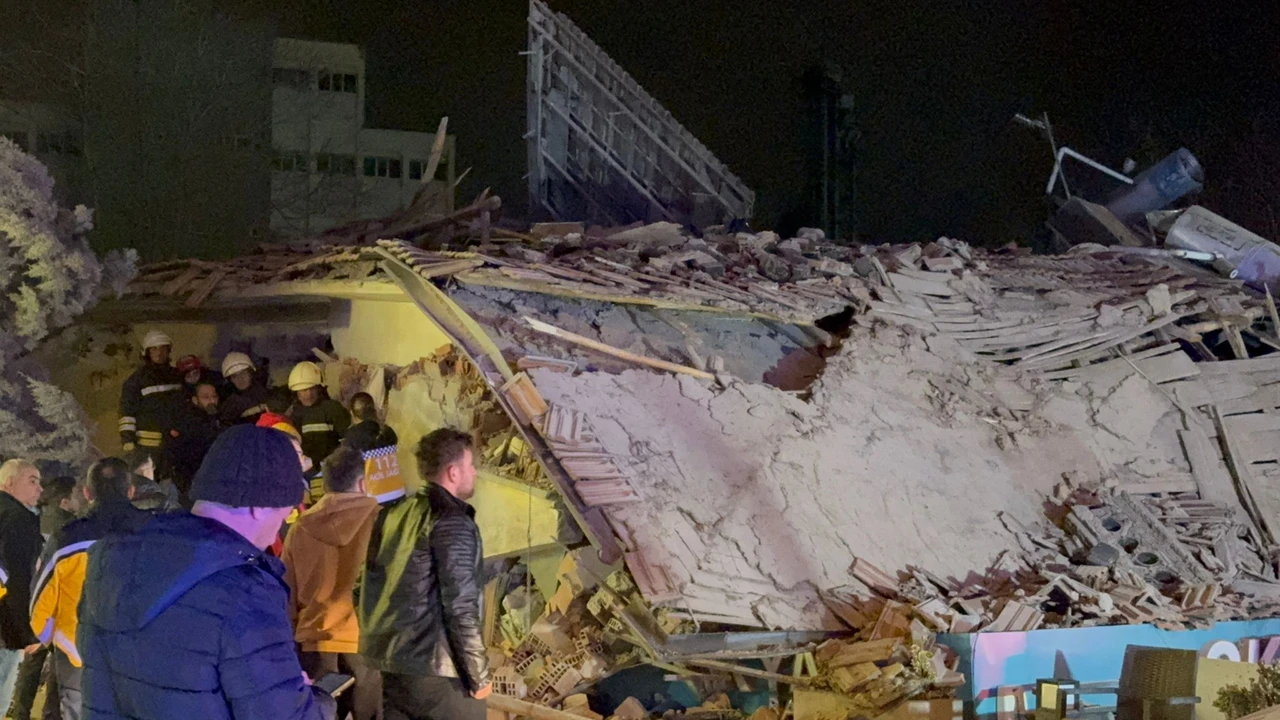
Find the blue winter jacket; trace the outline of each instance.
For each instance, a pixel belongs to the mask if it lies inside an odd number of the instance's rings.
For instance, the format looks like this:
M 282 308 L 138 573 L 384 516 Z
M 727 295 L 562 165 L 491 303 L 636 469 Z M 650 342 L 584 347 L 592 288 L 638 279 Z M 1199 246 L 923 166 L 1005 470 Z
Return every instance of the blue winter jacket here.
M 287 592 L 281 564 L 220 523 L 184 512 L 156 517 L 136 533 L 106 538 L 91 548 L 76 640 L 84 662 L 82 685 L 85 720 L 125 718 L 133 720 L 218 720 L 223 719 L 320 720 L 331 716 L 333 701 L 304 683 L 286 610 Z

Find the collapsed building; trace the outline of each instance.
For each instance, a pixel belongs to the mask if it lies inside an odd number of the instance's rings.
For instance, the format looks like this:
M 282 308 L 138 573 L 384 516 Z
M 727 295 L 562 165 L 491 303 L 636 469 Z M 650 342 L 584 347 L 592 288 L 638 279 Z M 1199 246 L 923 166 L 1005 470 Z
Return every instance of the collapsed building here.
M 513 561 L 486 586 L 484 634 L 495 670 L 494 711 L 535 718 L 612 717 L 634 720 L 669 711 L 691 718 L 793 717 L 951 717 L 1013 690 L 975 658 L 973 637 L 1019 637 L 1040 629 L 1139 625 L 1172 630 L 1277 616 L 1276 534 L 1280 367 L 1280 319 L 1271 296 L 1173 254 L 1138 247 L 1083 245 L 1060 255 L 1034 256 L 1015 246 L 989 252 L 946 237 L 927 244 L 854 246 L 806 229 L 793 239 L 739 229 L 754 195 L 570 22 L 533 0 L 530 19 L 530 195 L 557 222 L 518 227 L 499 222 L 502 200 L 487 194 L 447 216 L 434 213 L 428 187 L 401 212 L 224 261 L 178 260 L 144 267 L 118 300 L 105 302 L 39 350 L 56 383 L 74 394 L 99 427 L 98 448 L 113 451 L 116 403 L 145 329 L 165 329 L 179 351 L 215 360 L 231 350 L 249 353 L 280 383 L 295 361 L 317 360 L 336 399 L 369 391 L 401 438 L 400 463 L 417 485 L 412 446 L 428 431 L 451 425 L 476 435 L 481 473 L 474 501 L 488 559 Z
M 370 390 L 402 438 L 402 467 L 410 468 L 413 441 L 436 427 L 454 424 L 478 435 L 484 472 L 476 502 L 489 556 L 520 558 L 520 567 L 489 587 L 487 629 L 504 694 L 555 705 L 623 668 L 640 664 L 790 684 L 797 705 L 839 695 L 862 715 L 964 683 L 959 658 L 934 636 L 1143 622 L 1171 628 L 1275 615 L 1280 589 L 1275 570 L 1275 412 L 1280 369 L 1271 355 L 1249 356 L 1275 346 L 1276 310 L 1269 297 L 1184 260 L 1092 246 L 1061 256 L 1033 256 L 1015 248 L 989 253 L 946 238 L 924 245 L 854 247 L 829 243 L 815 230 L 785 241 L 770 232 L 689 236 L 670 222 L 607 230 L 558 223 L 516 232 L 488 223 L 498 199 L 487 197 L 449 217 L 348 227 L 347 243 L 277 246 L 226 262 L 177 261 L 144 267 L 120 300 L 99 305 L 80 325 L 46 347 L 56 380 L 75 393 L 106 431 L 133 352 L 122 351 L 147 327 L 163 326 L 182 351 L 213 357 L 235 348 L 265 359 L 277 375 L 302 358 L 318 359 L 337 398 Z

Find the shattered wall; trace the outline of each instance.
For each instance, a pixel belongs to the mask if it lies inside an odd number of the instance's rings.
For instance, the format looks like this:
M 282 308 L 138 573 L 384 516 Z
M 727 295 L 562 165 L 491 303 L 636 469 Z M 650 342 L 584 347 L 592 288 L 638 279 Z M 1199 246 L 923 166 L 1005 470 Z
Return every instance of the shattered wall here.
M 798 328 L 745 316 L 735 316 L 712 313 L 656 309 L 640 305 L 619 304 L 483 287 L 459 287 L 450 290 L 450 297 L 479 322 L 511 361 L 526 353 L 564 356 L 563 344 L 530 330 L 520 319 L 527 315 L 543 320 L 561 328 L 637 354 L 704 369 L 716 357 L 722 358 L 724 371 L 753 382 L 764 381 L 789 390 L 806 386 L 820 370 L 822 361 L 809 338 Z M 601 354 L 578 351 L 572 355 L 581 368 L 620 372 L 634 366 Z
M 625 541 L 670 574 L 682 592 L 671 604 L 703 620 L 803 629 L 830 626 L 817 591 L 851 583 L 848 567 L 856 556 L 890 571 L 916 564 L 945 578 L 983 570 L 1001 550 L 1016 547 L 996 517 L 1000 512 L 1034 521 L 1042 515 L 1041 501 L 1065 472 L 1081 479 L 1187 472 L 1167 459 L 1178 457 L 1172 405 L 1157 389 L 1130 381 L 1096 392 L 1087 386 L 1035 384 L 1005 368 L 975 361 L 950 340 L 881 326 L 856 331 L 827 365 L 808 402 L 764 384 L 736 382 L 724 388 L 688 378 L 631 370 L 619 374 L 587 373 L 572 376 L 539 369 L 532 374 L 545 399 L 589 414 L 600 439 L 625 469 L 643 502 L 608 507 Z

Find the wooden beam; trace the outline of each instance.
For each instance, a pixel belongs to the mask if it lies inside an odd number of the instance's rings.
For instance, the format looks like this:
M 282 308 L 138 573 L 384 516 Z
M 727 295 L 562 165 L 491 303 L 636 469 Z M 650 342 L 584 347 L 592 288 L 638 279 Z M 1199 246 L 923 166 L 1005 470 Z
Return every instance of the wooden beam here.
M 524 320 L 533 330 L 627 361 L 678 374 L 684 374 L 703 379 L 711 380 L 715 378 L 714 374 L 691 367 L 638 355 L 556 327 L 527 316 Z

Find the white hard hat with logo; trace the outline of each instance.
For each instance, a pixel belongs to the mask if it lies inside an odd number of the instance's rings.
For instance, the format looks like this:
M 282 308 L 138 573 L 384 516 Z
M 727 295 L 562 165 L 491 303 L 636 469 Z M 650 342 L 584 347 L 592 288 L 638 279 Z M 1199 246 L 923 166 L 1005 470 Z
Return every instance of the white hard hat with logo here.
M 322 372 L 315 363 L 307 361 L 296 364 L 289 375 L 288 383 L 290 391 L 298 391 L 324 384 Z
M 244 370 L 254 370 L 255 366 L 250 358 L 247 354 L 239 352 L 231 352 L 226 355 L 222 361 L 221 370 L 223 376 L 228 378 Z
M 144 351 L 154 347 L 172 346 L 172 341 L 168 335 L 158 330 L 151 330 L 145 336 L 143 342 L 143 349 Z

